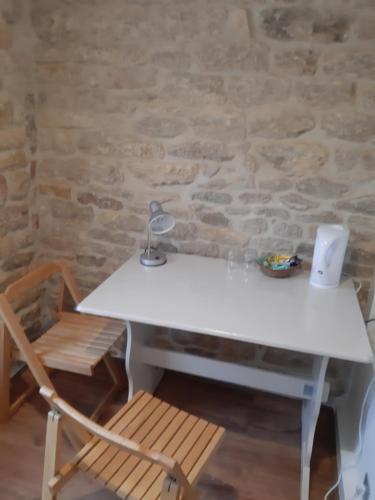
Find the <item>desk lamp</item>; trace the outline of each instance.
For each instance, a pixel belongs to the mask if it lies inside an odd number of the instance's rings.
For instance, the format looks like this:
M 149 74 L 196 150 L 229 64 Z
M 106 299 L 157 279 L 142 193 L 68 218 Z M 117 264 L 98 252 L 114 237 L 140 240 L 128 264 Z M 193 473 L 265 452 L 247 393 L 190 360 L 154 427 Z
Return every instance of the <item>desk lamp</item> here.
M 165 253 L 151 247 L 151 238 L 152 234 L 159 235 L 164 234 L 172 230 L 176 223 L 174 216 L 164 211 L 160 203 L 156 201 L 152 201 L 149 206 L 150 210 L 150 215 L 147 226 L 147 246 L 144 252 L 141 254 L 140 259 L 141 264 L 145 266 L 159 266 L 165 264 L 167 260 Z

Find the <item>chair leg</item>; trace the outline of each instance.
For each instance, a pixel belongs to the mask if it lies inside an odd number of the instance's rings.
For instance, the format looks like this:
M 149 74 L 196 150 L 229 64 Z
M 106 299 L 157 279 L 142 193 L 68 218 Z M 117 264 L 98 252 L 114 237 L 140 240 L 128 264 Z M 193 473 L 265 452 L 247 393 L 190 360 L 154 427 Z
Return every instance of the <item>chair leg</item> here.
M 56 410 L 51 410 L 48 414 L 45 450 L 42 495 L 42 500 L 55 500 L 56 496 L 51 491 L 48 484 L 50 480 L 54 477 L 58 469 L 58 454 L 61 437 L 61 416 Z
M 104 362 L 111 377 L 113 381 L 115 386 L 120 390 L 125 388 L 125 378 L 123 374 L 121 374 L 121 373 L 118 366 L 114 360 L 108 352 L 104 357 Z
M 121 375 L 121 373 L 116 363 L 108 352 L 104 357 L 103 360 L 110 375 L 114 383 L 110 390 L 98 405 L 94 411 L 90 416 L 91 420 L 96 421 L 99 417 L 102 412 L 105 408 L 114 398 L 119 392 L 125 388 L 125 377 Z
M 4 324 L 0 324 L 0 423 L 6 422 L 10 415 L 10 376 L 11 354 L 10 336 Z

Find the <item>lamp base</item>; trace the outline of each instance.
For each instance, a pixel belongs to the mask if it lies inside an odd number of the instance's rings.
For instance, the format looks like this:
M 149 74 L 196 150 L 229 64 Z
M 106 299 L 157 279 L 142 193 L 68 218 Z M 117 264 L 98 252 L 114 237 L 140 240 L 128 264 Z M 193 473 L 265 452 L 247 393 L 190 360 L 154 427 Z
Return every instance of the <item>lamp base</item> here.
M 151 248 L 149 253 L 148 254 L 146 249 L 140 256 L 140 263 L 145 266 L 152 267 L 159 266 L 164 264 L 167 262 L 167 258 L 165 254 L 165 253 L 162 252 Z

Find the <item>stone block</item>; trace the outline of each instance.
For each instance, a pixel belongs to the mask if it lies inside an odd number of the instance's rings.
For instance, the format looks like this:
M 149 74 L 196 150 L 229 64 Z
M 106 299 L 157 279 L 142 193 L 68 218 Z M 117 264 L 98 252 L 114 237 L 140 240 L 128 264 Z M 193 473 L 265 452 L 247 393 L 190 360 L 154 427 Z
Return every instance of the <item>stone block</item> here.
M 115 231 L 122 231 L 143 232 L 146 227 L 146 220 L 142 220 L 141 218 L 136 215 L 132 214 L 126 214 L 114 212 L 104 212 L 99 214 L 97 218 L 98 222 L 102 225 L 108 230 Z
M 273 72 L 289 77 L 290 75 L 301 76 L 311 76 L 316 74 L 318 68 L 319 52 L 311 48 L 307 49 L 277 49 L 274 54 L 273 61 Z
M 92 267 L 102 267 L 106 261 L 106 257 L 99 257 L 95 255 L 77 255 L 76 259 L 78 264 L 82 265 L 83 266 L 91 268 Z
M 24 267 L 28 266 L 31 262 L 34 256 L 34 252 L 20 252 L 22 253 L 17 253 L 17 254 L 6 259 L 1 266 L 3 271 L 7 271 L 6 272 L 15 270 Z
M 177 163 L 162 163 L 158 162 L 146 163 L 142 162 L 142 163 L 129 164 L 128 166 L 133 174 L 152 186 L 175 185 L 185 185 L 193 183 L 199 172 L 199 166 L 195 164 Z
M 24 167 L 28 164 L 27 158 L 24 152 L 22 151 L 16 151 L 18 152 L 10 153 L 0 154 L 0 170 L 5 169 L 7 169 L 17 167 Z
M 306 105 L 310 105 L 316 108 L 320 108 L 324 109 L 331 108 L 337 108 L 349 105 L 353 105 L 355 100 L 356 88 L 354 83 L 339 80 L 320 83 L 322 82 L 300 81 L 295 82 L 294 93 L 298 101 Z
M 250 137 L 253 136 L 277 139 L 283 139 L 297 137 L 311 130 L 315 127 L 315 119 L 309 110 L 295 105 L 293 106 L 282 105 L 271 108 L 265 107 L 257 109 L 248 114 L 248 133 Z
M 21 128 L 17 128 L 13 127 L 9 128 L 0 131 L 0 150 L 8 150 L 20 148 L 24 147 L 25 141 L 25 131 Z
M 12 39 L 11 34 L 9 30 L 6 25 L 2 24 L 0 24 L 0 50 L 5 50 L 10 49 L 10 48 L 12 44 Z
M 216 112 L 200 114 L 192 118 L 190 122 L 192 127 L 193 134 L 200 138 L 216 140 L 220 140 L 226 143 L 235 142 L 240 142 L 244 140 L 246 135 L 245 118 L 238 113 L 227 113 L 225 109 L 218 109 L 214 111 Z
M 207 4 L 208 10 L 202 11 L 200 17 L 201 27 L 201 31 L 204 37 L 210 40 L 219 43 L 224 41 L 241 45 L 249 43 L 251 39 L 249 21 L 250 13 L 248 9 L 238 8 L 234 5 L 224 6 L 222 7 L 218 4 L 211 7 Z
M 259 207 L 254 210 L 255 215 L 257 215 L 273 221 L 278 219 L 287 220 L 291 217 L 288 211 L 282 208 L 276 207 Z
M 249 236 L 243 233 L 227 228 L 216 227 L 205 224 L 202 224 L 197 227 L 197 238 L 211 242 L 214 242 L 218 244 L 239 246 L 244 247 L 249 241 Z
M 263 45 L 252 43 L 251 45 L 247 44 L 234 44 L 230 45 L 222 44 L 223 45 L 212 44 L 204 46 L 200 46 L 197 52 L 200 68 L 205 71 L 214 72 L 225 72 L 234 71 L 251 72 L 266 71 L 268 66 L 268 49 Z
M 339 146 L 336 150 L 334 158 L 335 162 L 335 171 L 336 175 L 341 177 L 348 182 L 348 181 L 361 182 L 371 181 L 375 180 L 375 149 L 354 148 L 343 147 Z
M 367 110 L 371 111 L 375 109 L 375 83 L 371 82 L 372 83 L 367 83 L 361 82 L 358 86 L 358 91 L 357 91 L 361 105 L 362 109 L 366 111 Z
M 320 144 L 304 142 L 286 142 L 274 141 L 257 144 L 255 147 L 257 154 L 267 161 L 269 165 L 289 175 L 300 176 L 318 172 L 327 161 L 329 153 L 327 148 Z
M 19 201 L 25 199 L 28 195 L 30 191 L 31 185 L 31 177 L 29 172 L 24 170 L 13 170 L 8 173 L 7 177 L 8 187 L 8 195 L 10 199 Z
M 192 199 L 195 200 L 199 200 L 205 202 L 217 204 L 222 204 L 226 205 L 232 202 L 232 195 L 228 194 L 229 193 L 217 192 L 198 192 L 193 194 Z
M 69 200 L 71 199 L 71 188 L 60 184 L 39 184 L 39 193 L 43 195 L 48 195 Z
M 273 227 L 273 233 L 277 236 L 285 238 L 297 239 L 302 238 L 303 232 L 303 231 L 302 227 L 297 224 L 290 224 L 283 222 L 279 222 L 281 223 L 276 223 Z
M 191 254 L 216 258 L 220 256 L 220 247 L 215 243 L 211 242 L 205 242 L 193 240 L 194 241 L 184 241 L 180 243 L 179 248 L 181 252 L 187 254 Z
M 375 55 L 374 50 L 363 48 L 345 48 L 338 52 L 334 51 L 325 53 L 322 57 L 321 64 L 324 73 L 328 75 L 358 77 L 368 79 L 375 79 Z
M 176 71 L 188 71 L 191 63 L 191 58 L 189 53 L 185 51 L 179 50 L 165 50 L 163 51 L 155 52 L 152 56 L 151 60 L 155 65 L 165 69 Z
M 155 101 L 158 108 L 163 109 L 165 102 L 170 102 L 171 98 L 175 106 L 181 107 L 181 102 L 187 104 L 194 105 L 201 107 L 203 101 L 207 104 L 214 104 L 219 105 L 224 103 L 226 99 L 224 89 L 224 78 L 220 75 L 210 75 L 198 73 L 178 72 L 174 72 L 169 76 L 165 86 L 160 89 L 157 94 L 149 105 L 155 106 Z
M 374 138 L 375 130 L 375 115 L 363 112 L 345 111 L 339 111 L 335 112 L 328 112 L 323 115 L 322 120 L 322 128 L 329 136 L 350 141 L 359 142 L 365 142 Z
M 81 192 L 77 194 L 77 201 L 84 205 L 93 205 L 101 209 L 111 210 L 118 211 L 123 208 L 123 204 L 118 200 L 114 199 L 110 197 L 104 197 L 98 196 L 90 192 Z
M 11 125 L 13 120 L 13 114 L 14 112 L 12 102 L 1 99 L 0 100 L 0 126 L 2 127 Z
M 208 224 L 214 226 L 225 227 L 229 226 L 229 220 L 223 213 L 219 212 L 207 212 L 202 210 L 197 212 L 197 216 L 200 220 L 206 224 Z
M 317 212 L 306 214 L 300 214 L 296 216 L 297 220 L 304 223 L 328 224 L 339 224 L 343 222 L 342 218 L 337 212 L 329 211 L 320 211 L 322 212 Z
M 319 204 L 318 202 L 309 199 L 304 197 L 297 193 L 290 193 L 292 194 L 285 195 L 280 198 L 281 202 L 290 209 L 303 212 L 314 208 L 318 208 Z
M 368 244 L 373 245 L 374 240 L 373 235 L 375 232 L 375 220 L 373 217 L 365 215 L 350 215 L 347 220 L 347 224 L 350 230 L 351 237 L 359 247 L 359 245 L 366 245 Z
M 183 222 L 177 221 L 175 226 L 171 232 L 169 233 L 170 237 L 176 240 L 196 240 L 197 227 L 195 223 L 189 222 Z
M 6 179 L 3 175 L 0 175 L 0 208 L 4 206 L 6 202 L 8 193 L 8 187 Z
M 184 142 L 171 147 L 167 152 L 172 156 L 194 160 L 209 160 L 223 162 L 230 161 L 235 157 L 235 153 L 233 149 L 223 143 L 217 142 L 190 141 Z
M 245 232 L 250 235 L 250 236 L 262 234 L 266 232 L 268 228 L 268 225 L 266 220 L 262 218 L 250 218 L 241 222 L 241 230 Z
M 48 202 L 48 206 L 52 216 L 59 219 L 69 220 L 73 222 L 91 222 L 94 217 L 94 213 L 92 207 L 82 207 L 70 201 L 57 198 L 51 198 Z
M 182 134 L 186 131 L 186 126 L 184 122 L 180 119 L 172 117 L 165 117 L 154 115 L 150 115 L 144 117 L 136 123 L 135 128 L 138 133 L 152 137 L 159 138 L 173 138 L 178 136 Z
M 293 183 L 288 179 L 284 177 L 273 177 L 259 182 L 259 187 L 261 190 L 275 192 L 280 192 L 289 190 L 293 187 Z
M 83 131 L 78 140 L 78 147 L 81 151 L 95 155 L 112 156 L 122 158 L 162 159 L 165 154 L 163 146 L 156 142 L 146 141 L 139 137 L 133 137 L 125 135 L 121 132 L 112 130 L 107 132 L 91 130 Z
M 261 11 L 261 17 L 262 27 L 266 35 L 273 39 L 285 41 L 298 40 L 325 42 L 343 42 L 347 39 L 349 31 L 349 24 L 348 20 L 345 16 L 332 13 L 320 13 L 309 7 L 292 6 L 290 7 L 269 8 Z
M 263 204 L 268 203 L 270 202 L 272 197 L 269 193 L 251 192 L 244 192 L 239 195 L 239 199 L 242 203 L 247 204 Z
M 360 196 L 338 201 L 336 204 L 336 206 L 338 209 L 360 214 L 366 215 L 375 216 L 375 196 L 371 195 L 363 195 L 365 196 Z
M 279 102 L 283 102 L 289 97 L 290 91 L 290 82 L 285 79 L 269 78 L 271 77 L 250 76 L 252 77 L 233 77 L 229 80 L 228 89 L 228 100 L 242 109 L 258 105 Z
M 375 16 L 373 11 L 368 11 L 363 14 L 358 16 L 354 25 L 353 31 L 356 37 L 361 40 L 375 40 L 375 32 L 374 28 L 375 24 Z
M 292 254 L 294 250 L 294 246 L 292 241 L 286 239 L 280 238 L 266 237 L 254 239 L 253 243 L 259 251 L 260 254 L 274 253 L 279 254 Z
M 332 199 L 338 198 L 349 190 L 349 186 L 345 184 L 332 181 L 326 178 L 320 177 L 316 177 L 312 178 L 307 178 L 302 180 L 298 182 L 296 186 L 298 191 L 311 196 L 322 199 Z
M 14 231 L 20 229 L 26 228 L 29 223 L 29 208 L 25 205 L 12 205 L 0 209 L 0 235 L 3 236 L 10 231 Z
M 136 240 L 125 232 L 114 232 L 110 230 L 106 230 L 97 228 L 93 228 L 88 233 L 88 237 L 97 240 L 102 241 L 105 243 L 113 243 L 119 245 L 133 247 L 135 246 Z

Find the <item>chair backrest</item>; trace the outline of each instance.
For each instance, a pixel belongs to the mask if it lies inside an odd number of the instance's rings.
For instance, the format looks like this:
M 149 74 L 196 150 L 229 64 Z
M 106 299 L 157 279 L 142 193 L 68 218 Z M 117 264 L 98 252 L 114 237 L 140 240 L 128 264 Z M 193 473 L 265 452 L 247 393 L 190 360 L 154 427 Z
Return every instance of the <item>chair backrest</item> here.
M 32 270 L 24 276 L 7 287 L 4 293 L 0 295 L 0 314 L 6 326 L 18 348 L 22 353 L 29 368 L 40 387 L 45 386 L 53 388 L 52 383 L 45 369 L 33 350 L 32 346 L 11 305 L 11 302 L 30 289 L 38 285 L 53 275 L 57 274 L 61 274 L 65 285 L 69 291 L 75 303 L 78 304 L 83 298 L 74 277 L 69 268 L 64 261 L 60 260 L 55 261 L 43 264 Z
M 52 276 L 59 273 L 62 276 L 64 284 L 69 291 L 76 305 L 80 302 L 83 298 L 73 274 L 66 263 L 62 260 L 57 260 L 51 262 L 45 263 L 33 269 L 21 278 L 17 280 L 7 287 L 4 293 L 7 299 L 11 302 L 23 293 L 45 281 Z
M 171 478 L 178 482 L 184 493 L 186 499 L 192 498 L 196 498 L 193 490 L 177 461 L 161 453 L 149 449 L 132 440 L 126 438 L 109 430 L 94 422 L 76 410 L 65 401 L 57 396 L 53 389 L 46 387 L 42 387 L 39 391 L 49 404 L 51 408 L 59 414 L 66 417 L 75 424 L 99 439 L 103 440 L 123 451 L 154 464 L 159 465 L 166 473 Z

